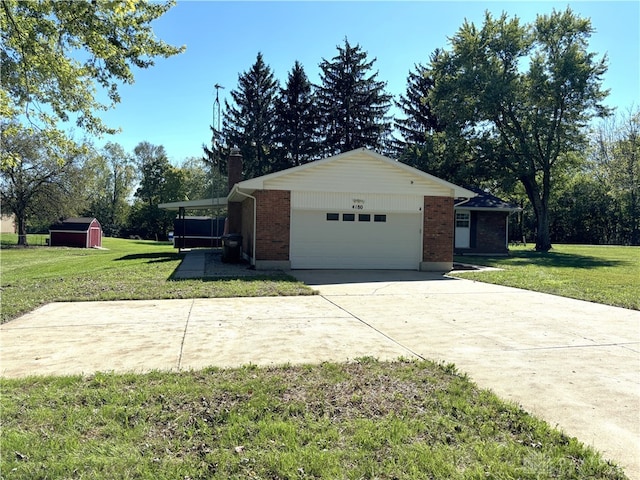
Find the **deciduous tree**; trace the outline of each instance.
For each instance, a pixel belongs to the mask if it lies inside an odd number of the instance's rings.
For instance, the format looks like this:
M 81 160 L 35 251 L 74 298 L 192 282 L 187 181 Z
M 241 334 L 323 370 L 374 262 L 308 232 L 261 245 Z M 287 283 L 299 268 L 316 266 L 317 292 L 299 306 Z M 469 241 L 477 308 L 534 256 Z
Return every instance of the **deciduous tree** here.
M 517 17 L 510 19 L 505 14 L 495 19 L 487 12 L 482 28 L 467 21 L 451 39 L 451 50 L 441 52 L 432 59 L 430 69 L 433 73 L 435 85 L 427 98 L 437 115 L 451 131 L 466 138 L 475 149 L 472 154 L 477 161 L 487 163 L 496 177 L 508 177 L 522 184 L 533 207 L 537 221 L 536 250 L 546 251 L 551 248 L 549 208 L 555 173 L 563 170 L 574 157 L 568 153 L 582 149 L 586 142 L 586 125 L 595 116 L 604 116 L 609 112 L 601 103 L 609 92 L 602 90 L 602 78 L 607 69 L 606 58 L 597 59 L 596 54 L 588 51 L 588 39 L 593 31 L 590 20 L 578 17 L 568 8 L 564 11 L 538 16 L 531 25 L 522 25 Z
M 120 84 L 134 83 L 133 67 L 147 68 L 153 65 L 155 57 L 169 57 L 184 50 L 169 45 L 156 38 L 151 27 L 151 22 L 164 14 L 174 4 L 131 0 L 89 1 L 62 1 L 42 0 L 38 1 L 0 0 L 0 29 L 2 41 L 0 45 L 0 112 L 4 118 L 27 120 L 41 128 L 54 128 L 59 121 L 75 120 L 78 126 L 93 134 L 114 132 L 99 119 L 98 113 L 112 107 L 121 100 L 117 91 Z M 96 93 L 96 86 L 102 87 L 107 93 L 107 102 L 101 101 Z
M 129 201 L 132 194 L 136 177 L 136 172 L 131 154 L 127 153 L 121 145 L 109 142 L 102 148 L 101 152 L 92 159 L 88 161 L 84 168 L 88 171 L 87 177 L 92 177 L 92 181 L 88 184 L 90 204 L 84 215 L 95 216 L 100 221 L 104 234 L 111 236 L 117 236 L 126 224 L 130 206 Z
M 620 207 L 622 214 L 622 219 L 619 229 L 622 235 L 621 242 L 640 245 L 640 109 L 631 110 L 623 115 L 599 126 L 593 139 L 594 149 L 593 159 L 599 181 L 606 185 L 610 195 Z
M 19 125 L 12 125 L 10 129 L 4 129 L 2 137 L 3 144 L 0 153 L 0 196 L 3 212 L 10 211 L 15 215 L 18 236 L 18 245 L 27 246 L 27 225 L 30 218 L 39 217 L 41 221 L 56 220 L 59 215 L 66 215 L 71 212 L 65 210 L 64 206 L 76 209 L 81 208 L 80 199 L 76 194 L 78 171 L 87 148 L 64 137 L 54 136 L 56 131 L 25 128 Z

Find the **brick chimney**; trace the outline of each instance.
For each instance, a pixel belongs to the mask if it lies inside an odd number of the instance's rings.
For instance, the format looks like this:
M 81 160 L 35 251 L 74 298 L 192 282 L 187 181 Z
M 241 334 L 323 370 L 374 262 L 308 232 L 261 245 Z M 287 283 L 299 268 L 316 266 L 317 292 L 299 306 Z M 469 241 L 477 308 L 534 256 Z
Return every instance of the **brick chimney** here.
M 228 174 L 228 189 L 230 193 L 235 184 L 240 182 L 244 179 L 242 177 L 243 161 L 242 156 L 238 148 L 232 148 L 228 160 L 227 170 Z
M 228 188 L 230 193 L 236 184 L 242 181 L 242 173 L 243 163 L 242 156 L 238 148 L 232 148 L 228 160 L 227 170 L 228 176 Z M 227 222 L 225 228 L 225 233 L 240 233 L 242 228 L 242 203 L 238 202 L 228 202 L 228 213 Z

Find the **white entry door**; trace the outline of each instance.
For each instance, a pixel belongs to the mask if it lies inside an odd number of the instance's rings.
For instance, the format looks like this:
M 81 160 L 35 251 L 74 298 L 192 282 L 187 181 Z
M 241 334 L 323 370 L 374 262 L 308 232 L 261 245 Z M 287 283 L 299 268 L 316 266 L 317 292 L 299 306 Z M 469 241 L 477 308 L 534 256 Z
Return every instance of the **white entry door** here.
M 470 248 L 470 212 L 463 210 L 456 210 L 455 233 L 455 248 Z
M 291 224 L 291 242 L 290 253 L 291 269 L 405 269 L 418 270 L 421 261 L 422 237 L 421 228 L 422 214 L 393 212 L 367 213 L 294 209 L 292 213 Z

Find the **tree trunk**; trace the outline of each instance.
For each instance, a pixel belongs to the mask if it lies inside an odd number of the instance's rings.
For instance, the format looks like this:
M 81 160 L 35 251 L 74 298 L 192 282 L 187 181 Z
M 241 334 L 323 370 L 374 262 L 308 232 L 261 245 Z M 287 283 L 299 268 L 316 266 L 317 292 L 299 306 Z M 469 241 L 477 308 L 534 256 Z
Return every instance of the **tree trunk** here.
M 540 196 L 540 190 L 535 177 L 522 176 L 520 180 L 524 187 L 528 197 L 533 207 L 536 218 L 537 226 L 535 251 L 548 252 L 552 247 L 550 237 L 548 206 L 548 189 L 546 185 L 542 185 L 546 192 Z
M 18 241 L 17 245 L 27 247 L 28 243 L 26 231 L 26 221 L 24 213 L 22 212 L 16 214 L 17 229 L 18 237 Z
M 545 252 L 549 251 L 552 247 L 550 237 L 548 206 L 546 205 L 541 205 L 540 212 L 536 211 L 537 225 L 536 248 L 535 246 L 536 251 Z

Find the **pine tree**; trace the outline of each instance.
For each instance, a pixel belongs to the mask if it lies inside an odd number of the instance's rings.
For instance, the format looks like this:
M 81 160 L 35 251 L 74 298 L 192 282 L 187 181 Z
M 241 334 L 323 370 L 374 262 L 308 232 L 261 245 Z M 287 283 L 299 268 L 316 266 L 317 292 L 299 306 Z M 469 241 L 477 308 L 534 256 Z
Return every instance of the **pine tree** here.
M 383 148 L 391 127 L 390 118 L 386 116 L 390 106 L 391 96 L 384 91 L 386 83 L 377 80 L 378 72 L 370 73 L 375 60 L 367 61 L 367 53 L 358 45 L 352 46 L 346 38 L 343 46 L 337 46 L 338 54 L 330 61 L 325 59 L 320 63 L 321 73 L 321 84 L 317 89 L 318 103 L 324 131 L 323 142 L 328 154 L 340 153 L 361 147 L 365 147 L 379 150 Z
M 275 138 L 279 148 L 279 161 L 277 166 L 278 170 L 303 164 L 316 159 L 321 152 L 321 148 L 318 136 L 318 132 L 320 117 L 312 90 L 312 86 L 301 64 L 297 60 L 289 74 L 285 88 L 280 88 L 280 94 L 275 103 Z
M 423 144 L 428 134 L 438 133 L 443 131 L 443 126 L 435 115 L 427 101 L 428 95 L 434 85 L 433 79 L 429 74 L 428 69 L 422 65 L 419 64 L 415 66 L 415 71 L 410 71 L 407 80 L 407 88 L 406 95 L 401 95 L 396 105 L 406 117 L 401 119 L 397 119 L 395 123 L 397 128 L 403 139 L 400 144 L 403 148 L 411 144 Z
M 250 178 L 268 173 L 273 170 L 274 154 L 273 150 L 274 142 L 274 129 L 275 99 L 279 85 L 270 67 L 264 63 L 262 54 L 258 52 L 255 64 L 246 72 L 240 75 L 237 89 L 230 92 L 233 102 L 232 106 L 225 100 L 223 135 L 229 147 L 238 147 L 243 155 L 245 175 Z

